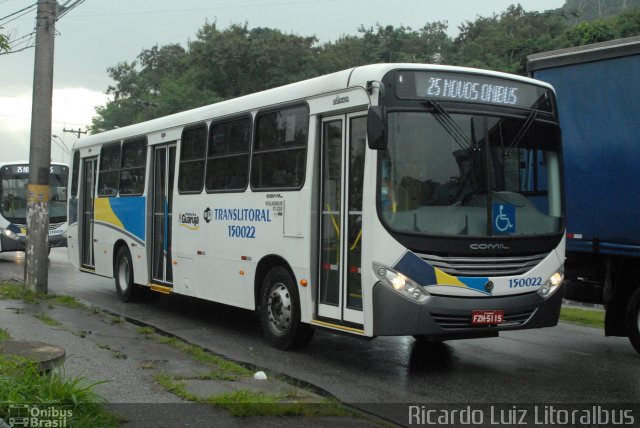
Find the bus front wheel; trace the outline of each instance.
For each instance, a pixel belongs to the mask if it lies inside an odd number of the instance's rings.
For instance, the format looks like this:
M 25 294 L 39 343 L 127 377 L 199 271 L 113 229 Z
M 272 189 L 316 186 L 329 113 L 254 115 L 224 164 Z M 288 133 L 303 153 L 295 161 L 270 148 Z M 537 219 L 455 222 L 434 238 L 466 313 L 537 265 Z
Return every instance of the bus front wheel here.
M 294 280 L 288 270 L 280 265 L 271 269 L 266 276 L 261 289 L 259 314 L 263 332 L 268 343 L 272 346 L 279 349 L 299 349 L 307 345 L 312 338 L 314 331 L 310 326 L 301 322 L 301 314 L 298 294 Z
M 639 354 L 640 352 L 640 287 L 633 294 L 628 306 L 626 319 L 627 323 L 627 330 L 630 342 Z
M 138 286 L 133 281 L 133 268 L 131 258 L 129 251 L 126 247 L 123 246 L 119 248 L 116 256 L 114 269 L 116 288 L 119 299 L 123 302 L 127 302 L 131 301 L 135 298 Z

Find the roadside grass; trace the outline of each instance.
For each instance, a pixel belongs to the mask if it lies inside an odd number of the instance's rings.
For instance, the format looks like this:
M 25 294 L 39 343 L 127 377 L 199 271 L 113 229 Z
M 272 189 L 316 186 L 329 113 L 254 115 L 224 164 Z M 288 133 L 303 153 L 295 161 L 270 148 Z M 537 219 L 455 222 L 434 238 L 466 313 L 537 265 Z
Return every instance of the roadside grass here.
M 300 393 L 274 394 L 240 389 L 233 392 L 218 394 L 207 397 L 199 397 L 187 391 L 184 379 L 177 378 L 162 372 L 154 375 L 154 380 L 168 391 L 185 400 L 198 403 L 209 404 L 223 409 L 235 417 L 266 416 L 295 416 L 318 417 L 348 417 L 361 418 L 359 414 L 348 409 L 337 401 L 325 397 L 319 402 L 295 402 L 294 400 L 303 398 Z
M 10 340 L 11 339 L 11 335 L 9 333 L 6 329 L 0 328 L 0 341 Z
M 204 397 L 199 397 L 187 391 L 185 379 L 162 372 L 153 376 L 154 380 L 168 391 L 188 401 L 213 405 L 224 409 L 234 416 L 345 416 L 359 418 L 363 417 L 335 400 L 324 398 L 310 402 L 311 395 L 292 387 L 291 391 L 284 393 L 266 393 L 239 389 L 233 392 Z M 84 378 L 65 380 L 63 376 L 55 373 L 44 375 L 48 380 L 44 383 L 50 385 L 48 394 L 28 389 L 35 381 L 17 377 L 17 371 L 11 376 L 5 376 L 2 370 L 8 370 L 4 361 L 0 360 L 0 418 L 7 415 L 7 403 L 17 403 L 22 402 L 60 405 L 62 409 L 72 408 L 74 418 L 70 426 L 113 427 L 119 424 L 118 416 L 107 412 L 102 406 L 105 401 L 91 390 L 101 382 L 86 385 Z M 137 333 L 148 339 L 175 349 L 208 366 L 211 370 L 192 379 L 232 382 L 241 379 L 250 379 L 253 372 L 246 367 L 213 354 L 200 347 L 157 333 L 153 327 L 144 326 L 137 329 Z M 39 294 L 29 290 L 21 283 L 0 283 L 0 299 L 22 300 L 35 305 L 43 303 L 50 307 L 61 306 L 73 308 L 83 308 L 98 313 L 95 308 L 88 308 L 72 296 Z M 62 325 L 41 311 L 32 316 L 53 327 Z M 111 351 L 115 358 L 127 358 L 127 356 L 105 344 L 96 344 L 99 348 Z M 112 316 L 106 321 L 112 324 L 119 324 L 126 321 L 118 316 Z M 9 338 L 8 331 L 0 329 L 0 340 Z M 146 369 L 154 369 L 154 361 L 140 365 Z M 22 387 L 2 385 L 11 380 Z M 15 394 L 24 389 L 24 397 L 33 397 L 29 400 Z M 87 334 L 83 332 L 73 332 L 82 338 Z M 4 391 L 12 391 L 12 396 L 5 396 Z M 60 394 L 62 398 L 53 397 L 53 392 Z
M 153 327 L 147 326 L 142 326 L 137 329 L 137 333 L 144 335 L 149 335 L 155 333 L 155 329 Z
M 199 362 L 209 365 L 213 367 L 212 374 L 214 371 L 218 374 L 211 378 L 223 380 L 234 380 L 240 377 L 248 377 L 253 374 L 250 370 L 236 363 L 224 359 L 206 351 L 201 347 L 183 342 L 174 337 L 163 336 L 155 333 L 145 335 L 149 338 L 159 343 L 167 345 L 190 356 Z
M 41 408 L 54 408 L 58 410 L 66 410 L 70 413 L 64 426 L 87 426 L 104 428 L 117 427 L 122 421 L 115 415 L 107 411 L 104 407 L 105 400 L 94 391 L 95 386 L 103 382 L 89 383 L 83 377 L 67 378 L 61 368 L 48 373 L 40 373 L 37 368 L 37 364 L 22 358 L 0 355 L 0 419 L 9 420 L 9 405 L 41 405 Z M 46 423 L 53 421 L 42 420 Z
M 33 315 L 33 316 L 41 321 L 47 325 L 54 327 L 57 327 L 62 325 L 61 323 L 55 320 L 47 315 L 43 313 L 40 312 Z
M 65 295 L 47 294 L 37 293 L 27 288 L 23 283 L 13 282 L 0 282 L 0 299 L 13 300 L 22 300 L 28 303 L 34 304 L 38 304 L 41 302 L 47 302 L 49 306 L 62 306 L 72 308 L 86 307 L 74 297 Z
M 605 314 L 604 311 L 596 310 L 589 310 L 577 308 L 561 307 L 560 320 L 563 321 L 590 327 L 600 328 L 604 328 L 604 318 Z

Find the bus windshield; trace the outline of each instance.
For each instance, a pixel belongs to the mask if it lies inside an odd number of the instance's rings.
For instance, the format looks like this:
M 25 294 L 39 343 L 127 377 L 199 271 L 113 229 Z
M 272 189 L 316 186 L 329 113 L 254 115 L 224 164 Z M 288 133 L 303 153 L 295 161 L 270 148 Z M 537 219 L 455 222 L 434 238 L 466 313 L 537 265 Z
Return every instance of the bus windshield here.
M 0 214 L 9 222 L 22 225 L 26 224 L 27 193 L 28 177 L 28 167 L 14 167 L 9 168 L 4 166 L 0 172 L 0 197 L 2 202 L 0 208 Z M 66 221 L 66 208 L 68 176 L 68 167 L 59 165 L 51 168 L 53 172 L 50 175 L 50 188 L 49 211 L 50 223 L 60 223 Z
M 388 146 L 381 154 L 378 187 L 380 217 L 392 231 L 410 234 L 483 237 L 502 235 L 530 236 L 561 233 L 562 224 L 562 209 L 560 161 L 560 132 L 557 124 L 537 119 L 535 110 L 526 117 L 505 117 L 483 114 L 449 113 L 434 101 L 425 103 L 432 106 L 432 111 L 406 112 L 391 112 L 388 116 Z

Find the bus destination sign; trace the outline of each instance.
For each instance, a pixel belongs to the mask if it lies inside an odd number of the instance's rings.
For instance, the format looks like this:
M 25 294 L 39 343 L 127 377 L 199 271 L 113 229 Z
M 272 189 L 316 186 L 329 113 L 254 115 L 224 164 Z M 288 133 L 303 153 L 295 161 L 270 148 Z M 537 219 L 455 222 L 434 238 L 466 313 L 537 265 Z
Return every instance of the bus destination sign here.
M 23 165 L 19 164 L 17 165 L 10 165 L 2 167 L 2 176 L 17 176 L 28 175 L 30 169 L 28 164 Z M 61 165 L 50 165 L 50 174 L 60 176 L 64 176 L 68 175 L 68 167 Z
M 398 98 L 407 99 L 435 99 L 508 106 L 547 111 L 551 111 L 551 107 L 547 89 L 515 80 L 469 74 L 446 72 L 409 72 L 399 71 L 396 78 L 396 91 Z

